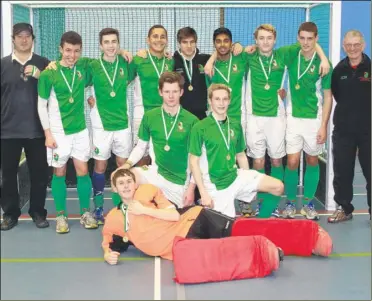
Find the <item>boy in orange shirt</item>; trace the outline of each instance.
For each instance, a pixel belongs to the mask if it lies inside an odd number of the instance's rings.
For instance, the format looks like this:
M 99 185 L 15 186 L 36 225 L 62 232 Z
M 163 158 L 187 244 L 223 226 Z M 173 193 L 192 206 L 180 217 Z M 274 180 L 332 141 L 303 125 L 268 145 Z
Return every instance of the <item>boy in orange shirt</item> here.
M 114 175 L 112 179 L 114 192 L 118 193 L 122 200 L 122 203 L 108 213 L 104 227 L 102 232 L 103 238 L 102 246 L 104 251 L 104 258 L 110 264 L 116 264 L 120 253 L 113 250 L 118 250 L 123 245 L 123 241 L 129 245 L 129 241 L 144 253 L 153 256 L 160 256 L 166 259 L 172 260 L 172 251 L 173 241 L 176 236 L 191 238 L 218 238 L 230 236 L 232 226 L 234 219 L 209 209 L 205 209 L 201 206 L 195 206 L 178 209 L 169 201 L 164 196 L 160 189 L 150 184 L 137 185 L 134 174 L 129 169 L 119 169 Z
M 200 206 L 194 206 L 176 209 L 175 205 L 166 199 L 160 189 L 150 184 L 137 185 L 135 175 L 128 169 L 119 169 L 113 174 L 112 185 L 114 192 L 118 193 L 122 201 L 117 208 L 113 208 L 108 214 L 102 231 L 103 237 L 102 247 L 104 251 L 104 260 L 111 265 L 117 264 L 121 250 L 126 250 L 131 243 L 141 251 L 151 256 L 159 256 L 165 259 L 172 260 L 172 252 L 173 242 L 175 237 L 208 239 L 206 238 L 221 238 L 230 236 L 235 220 L 216 211 Z M 283 251 L 278 247 L 279 260 L 283 260 Z M 315 247 L 313 254 L 323 255 Z M 291 220 L 282 220 L 283 224 Z

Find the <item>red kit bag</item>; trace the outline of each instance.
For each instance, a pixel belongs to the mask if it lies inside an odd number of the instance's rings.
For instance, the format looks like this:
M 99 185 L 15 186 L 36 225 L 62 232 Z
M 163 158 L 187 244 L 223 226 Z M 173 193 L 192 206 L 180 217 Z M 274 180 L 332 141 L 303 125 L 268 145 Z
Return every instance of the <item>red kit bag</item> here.
M 178 283 L 199 283 L 225 281 L 237 279 L 252 278 L 261 278 L 271 274 L 271 273 L 279 268 L 279 254 L 278 249 L 273 243 L 263 236 L 251 236 L 247 237 L 229 237 L 217 239 L 191 239 L 176 237 L 173 246 L 173 258 L 175 274 L 174 280 Z
M 242 236 L 261 235 L 267 238 L 271 241 L 278 247 L 282 249 L 285 255 L 311 256 L 313 254 L 324 256 L 328 256 L 332 251 L 332 240 L 328 233 L 315 222 L 310 220 L 284 219 L 273 219 L 239 218 L 234 223 L 232 230 L 232 236 Z

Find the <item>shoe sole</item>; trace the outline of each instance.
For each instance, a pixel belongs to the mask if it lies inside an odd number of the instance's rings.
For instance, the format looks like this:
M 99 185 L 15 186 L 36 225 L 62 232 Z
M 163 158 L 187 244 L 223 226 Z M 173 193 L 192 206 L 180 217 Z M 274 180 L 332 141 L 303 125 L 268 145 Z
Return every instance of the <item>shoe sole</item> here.
M 64 234 L 69 233 L 69 228 L 65 231 L 60 231 L 56 230 L 56 233 L 60 234 Z
M 283 215 L 282 217 L 285 219 L 294 219 L 295 217 L 295 215 L 291 216 L 292 215 Z
M 15 223 L 13 226 L 6 228 L 1 228 L 1 231 L 6 231 L 10 230 L 19 224 L 17 223 L 19 222 Z
M 82 224 L 83 225 L 85 229 L 97 229 L 98 228 L 98 224 L 95 226 L 89 226 Z
M 303 213 L 301 210 L 300 214 L 306 218 L 308 220 L 319 220 L 320 219 L 319 216 L 312 217 L 308 217 L 306 213 Z
M 352 217 L 348 219 L 339 220 L 335 221 L 331 221 L 327 220 L 328 223 L 333 223 L 334 224 L 344 222 L 351 220 L 352 220 Z

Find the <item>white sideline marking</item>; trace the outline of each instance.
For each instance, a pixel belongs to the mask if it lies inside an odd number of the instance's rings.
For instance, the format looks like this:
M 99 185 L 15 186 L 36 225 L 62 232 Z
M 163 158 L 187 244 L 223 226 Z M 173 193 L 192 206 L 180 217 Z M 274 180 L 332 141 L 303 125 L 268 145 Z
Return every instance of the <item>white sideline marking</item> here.
M 161 261 L 160 257 L 155 257 L 154 270 L 154 300 L 161 300 Z
M 176 283 L 177 295 L 177 300 L 186 300 L 185 289 L 184 285 L 182 284 Z

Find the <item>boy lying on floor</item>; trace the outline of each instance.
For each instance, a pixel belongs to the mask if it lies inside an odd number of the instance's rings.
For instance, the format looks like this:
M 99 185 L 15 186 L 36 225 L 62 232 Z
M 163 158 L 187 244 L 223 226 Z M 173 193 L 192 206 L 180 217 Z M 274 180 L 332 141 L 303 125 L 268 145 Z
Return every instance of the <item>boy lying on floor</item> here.
M 108 213 L 102 233 L 103 237 L 102 247 L 104 251 L 104 260 L 111 265 L 117 264 L 121 251 L 126 250 L 131 243 L 141 251 L 151 256 L 159 256 L 165 259 L 172 260 L 172 250 L 175 237 L 202 239 L 230 237 L 232 233 L 234 224 L 239 221 L 241 227 L 252 227 L 252 222 L 266 223 L 262 228 L 262 234 L 257 233 L 253 235 L 262 235 L 269 238 L 262 242 L 261 247 L 266 248 L 266 253 L 275 254 L 270 256 L 275 266 L 282 260 L 281 240 L 283 239 L 281 234 L 275 246 L 269 239 L 271 228 L 276 231 L 281 224 L 286 225 L 294 220 L 274 220 L 234 219 L 226 216 L 216 211 L 198 206 L 193 206 L 180 209 L 176 209 L 175 205 L 166 199 L 158 188 L 150 184 L 137 185 L 135 176 L 129 169 L 118 169 L 112 178 L 114 192 L 118 193 L 122 201 L 119 205 Z M 329 255 L 332 244 L 328 234 L 319 227 L 322 234 L 317 236 L 311 246 L 310 253 L 325 256 Z M 315 222 L 303 220 L 296 220 L 297 224 L 311 222 L 317 227 Z M 293 227 L 293 232 L 300 231 L 298 225 Z M 306 233 L 301 233 L 302 239 L 306 239 Z M 321 239 L 328 247 L 325 251 L 324 243 L 320 244 Z M 285 237 L 292 235 L 290 232 Z M 261 232 L 258 228 L 255 232 Z M 292 254 L 296 255 L 307 255 L 305 254 Z M 237 235 L 246 235 L 241 233 Z

